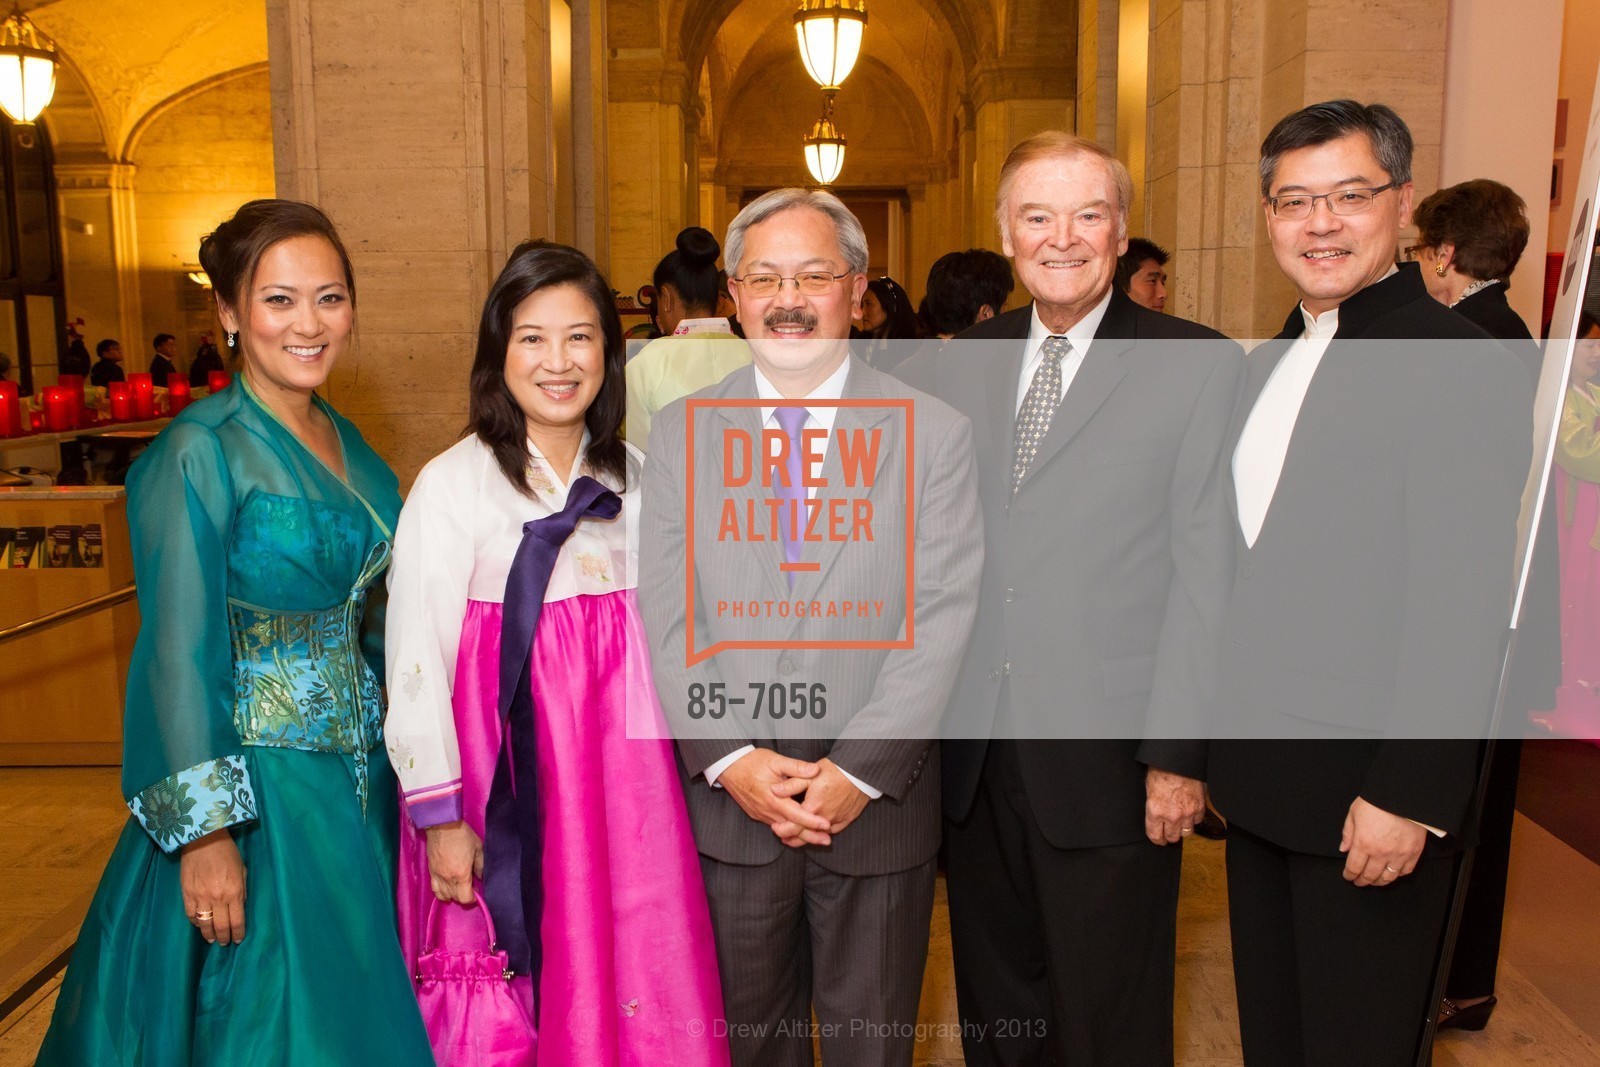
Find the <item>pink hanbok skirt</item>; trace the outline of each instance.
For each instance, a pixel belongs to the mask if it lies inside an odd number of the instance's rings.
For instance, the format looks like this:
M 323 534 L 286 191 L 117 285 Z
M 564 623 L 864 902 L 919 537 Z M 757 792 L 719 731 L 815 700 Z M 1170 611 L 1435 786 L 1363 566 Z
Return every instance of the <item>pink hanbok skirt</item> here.
M 581 596 L 545 604 L 535 633 L 531 673 L 536 714 L 544 905 L 539 929 L 543 953 L 537 1000 L 538 1067 L 601 1067 L 648 1064 L 719 1067 L 729 1062 L 715 949 L 706 896 L 671 744 L 662 728 L 648 661 L 648 648 L 632 590 L 600 596 Z M 480 836 L 501 735 L 497 706 L 502 604 L 469 600 L 458 655 L 453 704 L 462 768 L 464 819 Z M 398 903 L 401 943 L 409 961 L 418 959 L 431 892 L 424 835 L 402 817 Z M 442 904 L 437 947 L 469 951 L 484 944 L 484 921 L 474 908 Z M 528 1006 L 534 1001 L 530 977 L 512 978 L 513 993 Z

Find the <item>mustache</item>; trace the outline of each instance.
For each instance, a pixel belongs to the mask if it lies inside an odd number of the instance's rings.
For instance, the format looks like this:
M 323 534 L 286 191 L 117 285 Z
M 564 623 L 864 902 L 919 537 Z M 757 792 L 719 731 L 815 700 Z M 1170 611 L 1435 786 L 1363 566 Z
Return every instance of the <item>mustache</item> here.
M 803 308 L 775 308 L 768 312 L 762 321 L 769 330 L 779 325 L 798 325 L 808 329 L 814 329 L 817 324 L 817 316 Z

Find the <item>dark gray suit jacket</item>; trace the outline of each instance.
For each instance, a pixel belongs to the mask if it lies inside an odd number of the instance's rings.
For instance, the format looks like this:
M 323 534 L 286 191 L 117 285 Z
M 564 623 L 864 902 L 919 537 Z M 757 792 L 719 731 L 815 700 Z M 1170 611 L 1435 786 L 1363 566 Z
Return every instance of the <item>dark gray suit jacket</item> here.
M 1236 535 L 1226 509 L 1219 459 L 1244 370 L 1240 347 L 1204 326 L 1144 309 L 1115 291 L 1083 364 L 1068 388 L 1016 497 L 1010 491 L 1018 387 L 1032 312 L 1027 306 L 979 324 L 933 356 L 927 383 L 973 418 L 988 546 L 979 616 L 950 709 L 966 737 L 987 737 L 1004 681 L 1011 722 L 1030 736 L 1087 740 L 1026 740 L 1017 753 L 1031 804 L 1045 836 L 1057 847 L 1104 847 L 1144 839 L 1145 770 L 1151 765 L 1195 777 L 1205 777 L 1205 720 Z M 947 740 L 944 746 L 945 811 L 953 820 L 965 819 L 975 795 L 988 742 Z M 976 350 L 973 341 L 1001 342 Z M 1027 724 L 1049 722 L 1036 733 Z
M 700 852 L 721 862 L 769 864 L 785 849 L 768 827 L 749 818 L 725 792 L 707 785 L 701 776 L 710 765 L 748 743 L 810 761 L 828 756 L 844 770 L 885 793 L 826 848 L 807 848 L 819 864 L 845 875 L 889 874 L 927 862 L 937 851 L 939 790 L 935 736 L 974 615 L 983 552 L 970 426 L 955 410 L 852 358 L 844 398 L 871 401 L 906 398 L 914 404 L 914 447 L 908 451 L 898 407 L 840 407 L 835 429 L 883 427 L 878 480 L 868 493 L 873 509 L 873 541 L 807 543 L 802 560 L 819 562 L 820 571 L 797 574 L 792 591 L 780 571 L 781 547 L 777 542 L 728 544 L 700 508 L 691 545 L 686 524 L 686 402 L 674 402 L 655 416 L 644 473 L 639 594 L 661 703 L 676 732 L 685 790 Z M 719 721 L 686 719 L 689 687 L 719 682 L 730 696 L 749 697 L 749 683 L 823 684 L 827 702 L 825 718 L 777 725 L 765 714 L 755 722 L 749 702 Z M 693 458 L 695 486 L 725 494 L 721 427 L 733 426 L 759 437 L 759 407 L 697 408 Z M 754 599 L 883 601 L 883 615 L 849 621 L 791 618 L 753 623 L 718 614 L 719 603 Z M 685 664 L 688 597 L 696 602 L 694 647 L 755 637 L 784 644 L 776 649 L 727 649 L 692 667 Z M 756 396 L 753 369 L 744 368 L 694 398 L 747 399 Z M 913 647 L 902 649 L 807 649 L 811 640 L 897 641 L 912 627 Z M 907 626 L 906 471 L 911 466 L 914 611 Z M 859 497 L 865 490 L 842 488 L 839 449 L 831 441 L 823 471 L 831 487 L 817 492 Z M 737 498 L 770 495 L 752 480 Z M 693 589 L 686 582 L 685 561 L 693 558 Z

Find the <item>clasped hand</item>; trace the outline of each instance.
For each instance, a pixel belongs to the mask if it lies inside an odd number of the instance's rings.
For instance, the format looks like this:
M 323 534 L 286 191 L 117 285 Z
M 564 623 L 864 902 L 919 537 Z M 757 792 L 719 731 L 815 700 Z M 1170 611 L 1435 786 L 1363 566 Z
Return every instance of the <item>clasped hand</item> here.
M 832 835 L 843 831 L 863 812 L 869 798 L 848 779 L 834 762 L 826 758 L 813 763 L 786 757 L 770 749 L 754 749 L 724 770 L 718 781 L 750 817 L 769 826 L 781 841 L 791 847 L 831 845 Z

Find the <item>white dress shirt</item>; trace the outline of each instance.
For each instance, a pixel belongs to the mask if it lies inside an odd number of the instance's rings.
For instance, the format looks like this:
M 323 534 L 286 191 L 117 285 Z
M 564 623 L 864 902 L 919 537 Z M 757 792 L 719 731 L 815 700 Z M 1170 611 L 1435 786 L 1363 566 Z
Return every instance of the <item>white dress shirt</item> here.
M 1300 306 L 1305 325 L 1303 335 L 1291 344 L 1269 377 L 1244 426 L 1232 460 L 1240 527 L 1248 546 L 1253 546 L 1260 532 L 1280 478 L 1289 443 L 1306 394 L 1317 369 L 1338 328 L 1338 306 L 1318 316 Z M 1447 836 L 1442 829 L 1407 819 L 1436 837 Z M 1398 271 L 1392 267 L 1384 280 Z
M 1279 480 L 1287 449 L 1306 393 L 1323 356 L 1338 329 L 1338 307 L 1317 316 L 1300 307 L 1306 330 L 1286 351 L 1270 375 L 1248 417 L 1232 458 L 1239 523 L 1247 545 L 1254 546 Z
M 807 418 L 801 430 L 822 430 L 827 436 L 822 442 L 824 446 L 814 454 L 810 475 L 812 481 L 820 480 L 822 468 L 831 445 L 832 431 L 839 408 L 834 405 L 820 405 L 807 409 Z M 828 400 L 842 399 L 851 361 L 847 358 L 837 370 L 808 395 L 805 399 Z M 728 767 L 754 749 L 755 745 L 747 745 L 730 753 L 707 768 L 704 773 L 707 783 L 717 788 L 717 779 Z M 777 401 L 787 398 L 765 377 L 758 366 L 753 367 L 757 399 Z M 841 773 L 857 788 L 873 800 L 882 797 L 882 791 L 862 781 L 840 766 Z M 776 407 L 762 406 L 761 411 L 763 428 L 782 429 L 776 418 Z M 814 498 L 818 486 L 807 486 L 808 499 Z
M 1050 336 L 1065 336 L 1071 344 L 1072 353 L 1061 361 L 1061 396 L 1056 399 L 1058 404 L 1081 366 L 1110 302 L 1112 293 L 1109 288 L 1101 301 L 1063 334 L 1054 334 L 1043 322 L 1039 315 L 1037 303 L 1033 305 L 1030 330 L 1025 349 L 1025 357 L 1020 374 L 1015 409 L 1019 413 L 1033 378 L 1043 360 L 1042 349 L 1044 343 Z

